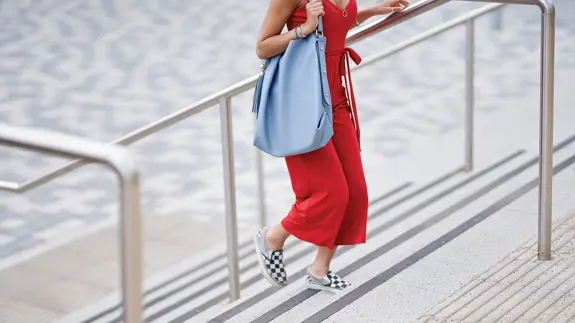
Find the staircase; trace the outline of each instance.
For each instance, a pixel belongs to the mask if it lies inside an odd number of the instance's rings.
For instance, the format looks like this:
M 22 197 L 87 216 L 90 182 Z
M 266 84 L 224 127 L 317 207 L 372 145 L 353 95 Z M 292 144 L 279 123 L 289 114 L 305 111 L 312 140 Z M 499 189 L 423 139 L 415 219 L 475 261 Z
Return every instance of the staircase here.
M 286 246 L 286 263 L 291 284 L 283 289 L 272 288 L 260 275 L 251 243 L 246 240 L 240 246 L 241 300 L 228 304 L 226 259 L 223 253 L 188 269 L 148 290 L 145 296 L 145 322 L 351 322 L 409 322 L 424 314 L 426 309 L 462 286 L 506 254 L 510 247 L 521 244 L 532 235 L 536 218 L 537 156 L 522 150 L 518 150 L 471 173 L 465 175 L 461 169 L 455 169 L 427 183 L 404 183 L 372 200 L 370 207 L 367 245 L 339 248 L 332 267 L 354 283 L 354 288 L 343 296 L 302 289 L 302 279 L 306 267 L 314 257 L 314 247 L 296 240 L 290 240 Z M 575 182 L 575 134 L 559 142 L 555 147 L 555 171 L 557 190 L 562 192 Z M 121 322 L 121 310 L 111 298 L 72 315 L 60 322 Z M 558 222 L 573 209 L 575 200 L 559 199 L 555 213 Z

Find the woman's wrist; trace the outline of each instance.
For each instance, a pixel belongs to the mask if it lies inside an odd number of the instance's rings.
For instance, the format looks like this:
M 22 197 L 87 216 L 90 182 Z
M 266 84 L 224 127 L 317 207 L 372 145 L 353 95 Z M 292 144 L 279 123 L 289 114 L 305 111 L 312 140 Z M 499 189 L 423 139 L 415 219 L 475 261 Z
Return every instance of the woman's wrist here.
M 306 37 L 308 35 L 314 30 L 309 30 L 311 29 L 307 23 L 307 22 L 300 25 L 300 29 Z
M 305 34 L 302 28 L 302 25 L 299 25 L 294 28 L 294 30 L 296 35 L 296 39 L 302 39 L 306 37 L 308 35 L 306 34 Z

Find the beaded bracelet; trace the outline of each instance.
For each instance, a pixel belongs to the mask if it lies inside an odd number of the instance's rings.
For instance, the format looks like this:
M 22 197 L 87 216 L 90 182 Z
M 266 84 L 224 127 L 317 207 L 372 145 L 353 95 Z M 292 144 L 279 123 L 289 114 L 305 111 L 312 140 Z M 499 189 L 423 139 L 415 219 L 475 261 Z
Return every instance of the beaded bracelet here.
M 300 38 L 305 38 L 306 36 L 303 32 L 301 28 L 301 25 L 298 25 L 296 28 L 296 33 L 298 33 Z
M 297 29 L 299 27 L 295 27 L 297 28 L 294 28 L 294 32 L 295 34 L 296 40 L 299 40 L 300 39 Z

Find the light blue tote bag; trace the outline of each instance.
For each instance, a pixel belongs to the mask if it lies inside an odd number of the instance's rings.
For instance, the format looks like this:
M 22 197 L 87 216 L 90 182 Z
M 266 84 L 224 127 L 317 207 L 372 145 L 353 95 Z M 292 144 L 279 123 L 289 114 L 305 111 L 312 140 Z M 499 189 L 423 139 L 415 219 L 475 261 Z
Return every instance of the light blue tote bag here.
M 303 39 L 291 41 L 286 51 L 264 62 L 254 95 L 253 111 L 256 115 L 255 136 L 254 145 L 263 151 L 275 157 L 285 157 L 313 151 L 323 147 L 327 144 L 333 135 L 333 125 L 331 100 L 326 70 L 326 59 L 325 55 L 326 39 L 323 35 L 323 24 L 320 16 L 317 30 Z

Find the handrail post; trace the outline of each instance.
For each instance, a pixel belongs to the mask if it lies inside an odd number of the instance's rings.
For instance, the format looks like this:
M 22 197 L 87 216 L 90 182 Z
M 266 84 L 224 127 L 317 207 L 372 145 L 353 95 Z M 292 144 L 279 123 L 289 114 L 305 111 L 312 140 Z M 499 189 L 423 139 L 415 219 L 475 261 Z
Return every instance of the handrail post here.
M 232 115 L 231 110 L 231 97 L 223 97 L 220 101 L 221 133 L 222 135 L 222 149 L 224 172 L 225 211 L 226 221 L 228 276 L 230 287 L 230 301 L 234 301 L 240 298 L 239 271 L 238 240 L 237 233 L 237 216 L 234 161 L 233 140 Z
M 539 195 L 538 260 L 551 260 L 552 199 L 553 163 L 553 127 L 554 105 L 554 60 L 555 50 L 554 46 L 555 42 L 555 9 L 553 4 L 548 0 L 538 0 L 542 12 L 541 35 L 541 74 L 540 95 L 541 99 L 540 104 L 540 130 Z
M 142 306 L 141 302 L 142 288 L 141 284 L 142 280 L 142 232 L 141 214 L 140 207 L 140 189 L 139 178 L 136 173 L 125 172 L 117 168 L 121 184 L 121 209 L 122 215 L 120 221 L 122 272 L 122 285 L 124 297 L 124 322 L 142 322 Z
M 474 80 L 475 46 L 475 19 L 470 19 L 465 22 L 466 38 L 466 43 L 465 50 L 466 52 L 465 61 L 465 130 L 464 163 L 466 172 L 471 172 L 473 169 L 473 152 L 474 130 Z
M 264 172 L 263 159 L 263 155 L 262 151 L 256 148 L 256 157 L 255 155 L 256 163 L 256 170 L 258 195 L 259 209 L 259 226 L 263 227 L 267 225 L 267 215 L 265 189 Z

